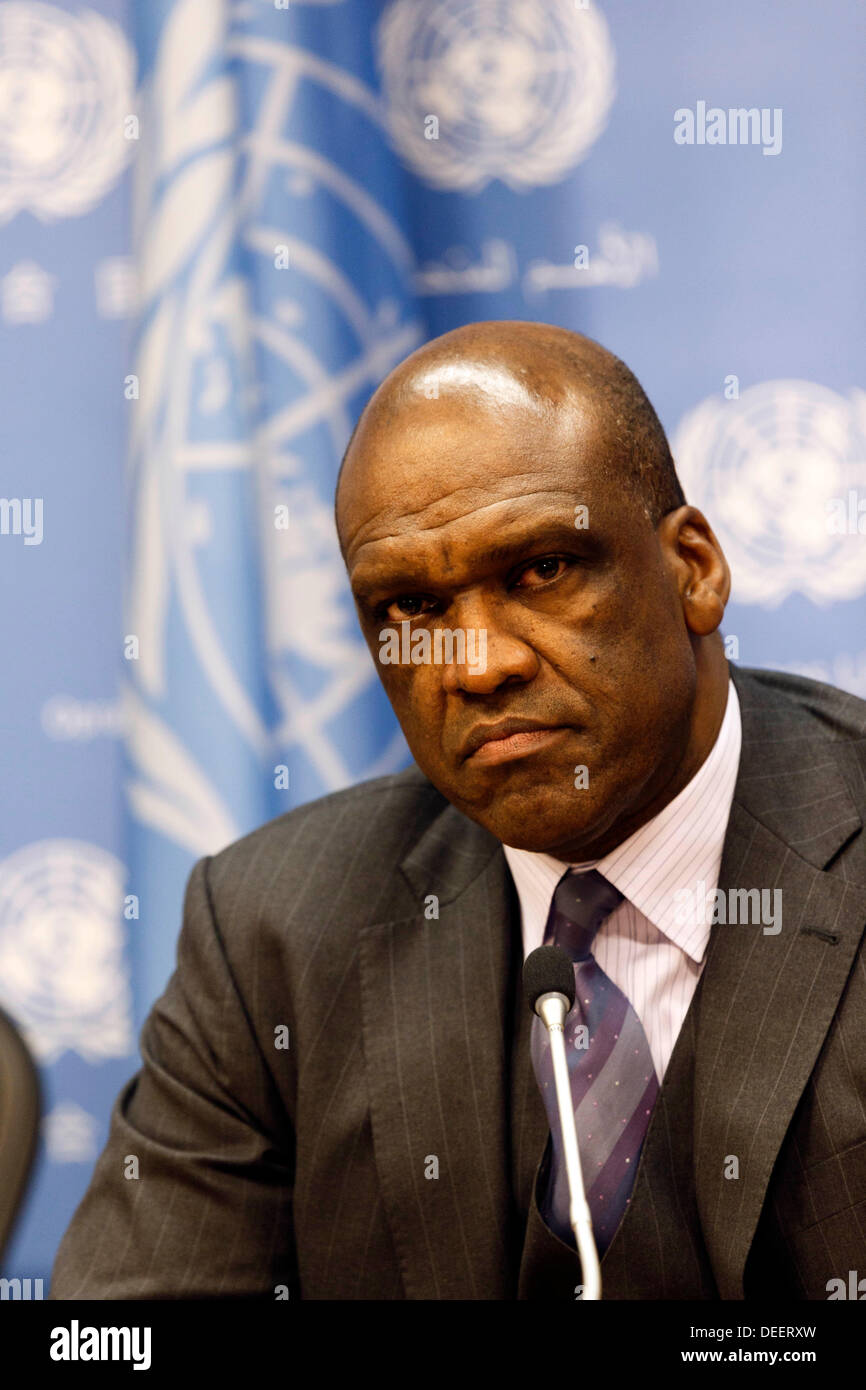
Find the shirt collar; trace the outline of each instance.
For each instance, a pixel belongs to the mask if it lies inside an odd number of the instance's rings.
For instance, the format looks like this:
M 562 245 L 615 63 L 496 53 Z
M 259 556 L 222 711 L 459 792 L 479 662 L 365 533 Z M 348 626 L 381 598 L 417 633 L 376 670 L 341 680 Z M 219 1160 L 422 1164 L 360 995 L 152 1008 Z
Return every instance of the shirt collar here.
M 724 718 L 712 750 L 686 786 L 661 811 L 601 859 L 571 865 L 546 854 L 503 846 L 522 904 L 543 895 L 548 904 L 558 881 L 567 868 L 598 869 L 654 926 L 698 963 L 703 959 L 711 930 L 704 896 L 717 888 L 723 848 L 739 764 L 742 734 L 739 702 L 733 681 L 729 681 Z

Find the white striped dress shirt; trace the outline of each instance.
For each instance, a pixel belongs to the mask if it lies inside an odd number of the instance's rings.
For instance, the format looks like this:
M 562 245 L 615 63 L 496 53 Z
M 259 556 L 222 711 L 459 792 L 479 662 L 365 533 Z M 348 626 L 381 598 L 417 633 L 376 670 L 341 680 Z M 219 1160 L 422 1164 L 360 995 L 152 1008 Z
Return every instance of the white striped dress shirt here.
M 710 753 L 688 784 L 654 817 L 601 859 L 570 866 L 580 869 L 597 868 L 625 897 L 602 925 L 592 950 L 596 961 L 630 1001 L 643 1026 L 661 1083 L 700 975 L 709 938 L 712 909 L 705 901 L 716 889 L 740 757 L 741 727 L 739 704 L 734 684 L 729 681 L 727 704 L 722 726 Z M 505 846 L 504 851 L 517 889 L 521 910 L 524 958 L 541 943 L 555 886 L 569 865 L 549 855 Z

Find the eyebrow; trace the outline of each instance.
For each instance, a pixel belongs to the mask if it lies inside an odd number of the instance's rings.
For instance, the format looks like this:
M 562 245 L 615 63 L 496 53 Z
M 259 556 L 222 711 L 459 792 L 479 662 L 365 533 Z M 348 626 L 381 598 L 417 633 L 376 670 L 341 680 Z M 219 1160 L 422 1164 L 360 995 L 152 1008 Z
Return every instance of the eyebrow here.
M 472 553 L 472 565 L 482 567 L 515 564 L 536 554 L 540 556 L 559 545 L 572 551 L 581 552 L 590 560 L 601 553 L 603 544 L 599 537 L 586 530 L 580 530 L 562 520 L 552 520 L 530 534 L 485 545 Z M 369 596 L 380 591 L 395 592 L 420 588 L 431 583 L 429 567 L 423 564 L 415 565 L 404 553 L 390 566 L 385 562 L 368 562 L 371 572 L 367 577 L 363 562 L 359 565 L 360 573 L 358 579 L 352 578 L 352 589 L 358 601 L 369 601 Z

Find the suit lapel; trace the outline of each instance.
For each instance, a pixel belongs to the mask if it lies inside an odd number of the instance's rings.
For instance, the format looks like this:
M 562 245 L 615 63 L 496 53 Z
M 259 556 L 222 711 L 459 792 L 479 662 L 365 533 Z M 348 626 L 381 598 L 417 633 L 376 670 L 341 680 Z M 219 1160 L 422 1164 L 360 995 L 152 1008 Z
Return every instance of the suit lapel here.
M 388 1220 L 402 1270 L 406 1296 L 413 1299 L 513 1298 L 514 1256 L 509 1247 L 512 1209 L 508 1169 L 507 1103 L 510 943 L 508 889 L 501 847 L 494 838 L 448 806 L 401 866 L 419 906 L 415 914 L 365 928 L 360 947 L 364 1047 L 374 1149 Z M 438 917 L 424 915 L 434 910 L 431 894 L 438 900 Z
M 722 1299 L 743 1298 L 743 1271 L 776 1158 L 834 1016 L 866 923 L 866 888 L 824 871 L 824 867 L 860 827 L 860 820 L 835 757 L 836 744 L 819 736 L 817 723 L 791 702 L 739 672 L 735 674 L 743 717 L 743 750 L 718 884 L 730 904 L 730 889 L 781 890 L 782 928 L 720 922 L 713 927 L 697 1007 L 695 1055 L 695 1181 L 702 1228 Z

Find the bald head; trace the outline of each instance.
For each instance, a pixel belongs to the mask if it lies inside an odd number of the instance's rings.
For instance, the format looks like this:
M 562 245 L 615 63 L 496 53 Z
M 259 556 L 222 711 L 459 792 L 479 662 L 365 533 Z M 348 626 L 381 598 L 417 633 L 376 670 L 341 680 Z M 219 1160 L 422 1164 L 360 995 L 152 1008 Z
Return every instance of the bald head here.
M 458 401 L 478 421 L 486 414 L 503 423 L 510 417 L 524 421 L 533 415 L 548 425 L 558 412 L 564 420 L 589 417 L 605 443 L 606 466 L 611 486 L 627 486 L 639 499 L 653 524 L 685 501 L 662 425 L 637 379 L 621 360 L 589 337 L 552 325 L 519 321 L 488 321 L 468 325 L 431 340 L 397 366 L 377 389 L 359 419 L 345 453 L 338 480 L 336 507 L 337 524 L 344 553 L 348 537 L 345 501 L 349 493 L 372 485 L 377 459 L 383 457 L 382 440 L 407 413 L 423 407 L 433 422 L 434 401 L 453 406 Z

